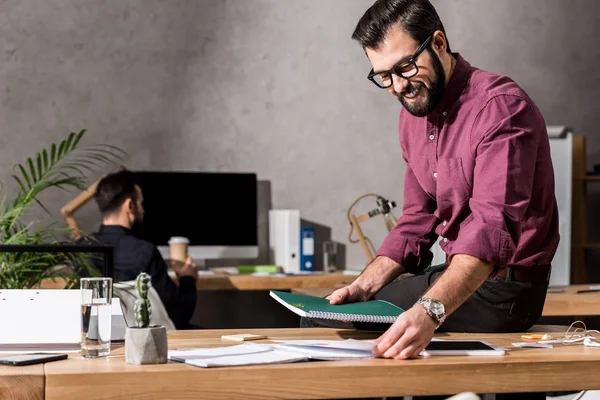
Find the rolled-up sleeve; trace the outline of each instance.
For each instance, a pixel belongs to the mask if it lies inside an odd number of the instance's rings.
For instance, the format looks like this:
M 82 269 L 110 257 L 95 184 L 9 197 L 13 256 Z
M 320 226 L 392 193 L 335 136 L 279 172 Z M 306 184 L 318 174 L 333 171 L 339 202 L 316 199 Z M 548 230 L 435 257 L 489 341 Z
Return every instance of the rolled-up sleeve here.
M 499 267 L 506 267 L 514 253 L 521 235 L 521 225 L 531 197 L 539 138 L 542 136 L 540 130 L 545 128 L 539 122 L 539 117 L 534 109 L 524 98 L 513 95 L 500 95 L 489 100 L 476 117 L 471 132 L 471 148 L 475 156 L 472 195 L 468 203 L 472 214 L 461 226 L 460 231 L 451 248 L 450 256 L 457 254 L 467 254 L 494 264 Z
M 415 273 L 420 271 L 429 266 L 433 257 L 431 247 L 436 240 L 435 227 L 441 222 L 434 214 L 436 207 L 435 200 L 428 195 L 420 185 L 405 157 L 403 155 L 406 167 L 404 181 L 404 193 L 402 211 L 397 223 L 384 240 L 377 252 L 377 256 L 385 256 L 402 265 L 408 272 Z

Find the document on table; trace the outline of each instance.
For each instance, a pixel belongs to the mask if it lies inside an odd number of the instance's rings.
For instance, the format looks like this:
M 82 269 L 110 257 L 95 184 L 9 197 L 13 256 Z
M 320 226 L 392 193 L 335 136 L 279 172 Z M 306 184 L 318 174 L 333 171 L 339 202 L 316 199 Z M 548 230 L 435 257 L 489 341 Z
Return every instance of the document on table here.
M 296 352 L 289 352 L 264 344 L 245 343 L 240 345 L 212 348 L 208 348 L 184 350 L 169 350 L 168 357 L 170 360 L 180 362 L 199 367 L 217 367 L 289 363 L 300 361 L 307 361 L 309 358 L 304 354 Z
M 312 359 L 333 361 L 336 360 L 362 359 L 375 358 L 372 352 L 374 346 L 372 342 L 367 342 L 351 339 L 341 341 L 339 340 L 282 340 L 278 341 L 273 345 L 287 350 L 306 354 Z
M 298 341 L 290 340 L 267 344 L 257 343 L 245 343 L 237 345 L 223 347 L 182 350 L 170 350 L 168 356 L 170 360 L 204 368 L 216 367 L 275 364 L 279 364 L 314 360 L 329 361 L 374 358 L 371 352 L 372 344 L 353 340 L 339 341 Z

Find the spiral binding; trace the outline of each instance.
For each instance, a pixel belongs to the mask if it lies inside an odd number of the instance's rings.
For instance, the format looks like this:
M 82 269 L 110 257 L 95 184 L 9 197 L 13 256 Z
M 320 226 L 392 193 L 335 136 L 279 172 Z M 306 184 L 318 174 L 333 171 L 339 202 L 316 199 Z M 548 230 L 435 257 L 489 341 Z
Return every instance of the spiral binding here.
M 398 316 L 385 316 L 365 315 L 361 315 L 341 313 L 336 313 L 317 311 L 307 313 L 309 318 L 328 319 L 333 319 L 345 321 L 362 322 L 385 323 L 394 323 L 397 317 Z

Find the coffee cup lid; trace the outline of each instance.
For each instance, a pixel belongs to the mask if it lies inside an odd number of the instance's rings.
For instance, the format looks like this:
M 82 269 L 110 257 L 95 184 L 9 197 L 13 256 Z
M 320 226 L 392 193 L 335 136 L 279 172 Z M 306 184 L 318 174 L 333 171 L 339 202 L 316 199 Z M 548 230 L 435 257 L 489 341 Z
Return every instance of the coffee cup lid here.
M 187 237 L 178 236 L 174 236 L 170 238 L 169 243 L 170 244 L 181 244 L 186 243 L 184 244 L 189 244 L 189 239 L 185 238 Z

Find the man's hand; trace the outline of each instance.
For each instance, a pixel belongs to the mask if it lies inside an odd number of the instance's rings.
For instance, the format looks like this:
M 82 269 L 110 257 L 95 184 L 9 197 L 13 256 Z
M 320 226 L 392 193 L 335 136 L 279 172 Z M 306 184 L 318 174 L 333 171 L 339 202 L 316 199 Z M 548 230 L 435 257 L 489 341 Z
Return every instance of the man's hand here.
M 417 304 L 400 315 L 395 322 L 384 334 L 374 341 L 375 345 L 374 353 L 385 358 L 405 359 L 418 357 L 421 351 L 428 345 L 432 338 L 437 324 L 427 313 L 423 306 Z M 470 255 L 459 254 L 453 257 L 450 265 L 446 270 L 435 282 L 424 295 L 439 301 L 444 305 L 447 316 L 456 310 L 463 302 L 467 300 L 486 279 L 493 270 L 493 265 Z
M 356 283 L 352 283 L 352 284 L 336 290 L 326 298 L 330 300 L 330 304 L 340 304 L 347 303 L 360 302 L 368 300 L 369 296 L 368 292 Z
M 197 279 L 198 276 L 197 267 L 191 258 L 192 257 L 187 257 L 186 261 L 183 263 L 179 261 L 171 260 L 172 267 L 176 274 L 179 278 L 184 276 L 191 277 Z
M 387 358 L 402 359 L 417 358 L 423 349 L 428 345 L 432 338 L 437 325 L 433 318 L 430 317 L 422 306 L 417 304 L 400 315 L 391 327 L 387 331 L 374 341 L 375 346 L 374 350 L 374 354 Z
M 347 286 L 339 289 L 335 291 L 327 297 L 331 304 L 339 304 L 355 302 L 367 301 L 384 286 L 401 274 L 405 272 L 401 266 L 390 258 L 383 256 L 379 256 L 369 264 L 358 278 L 354 282 Z

